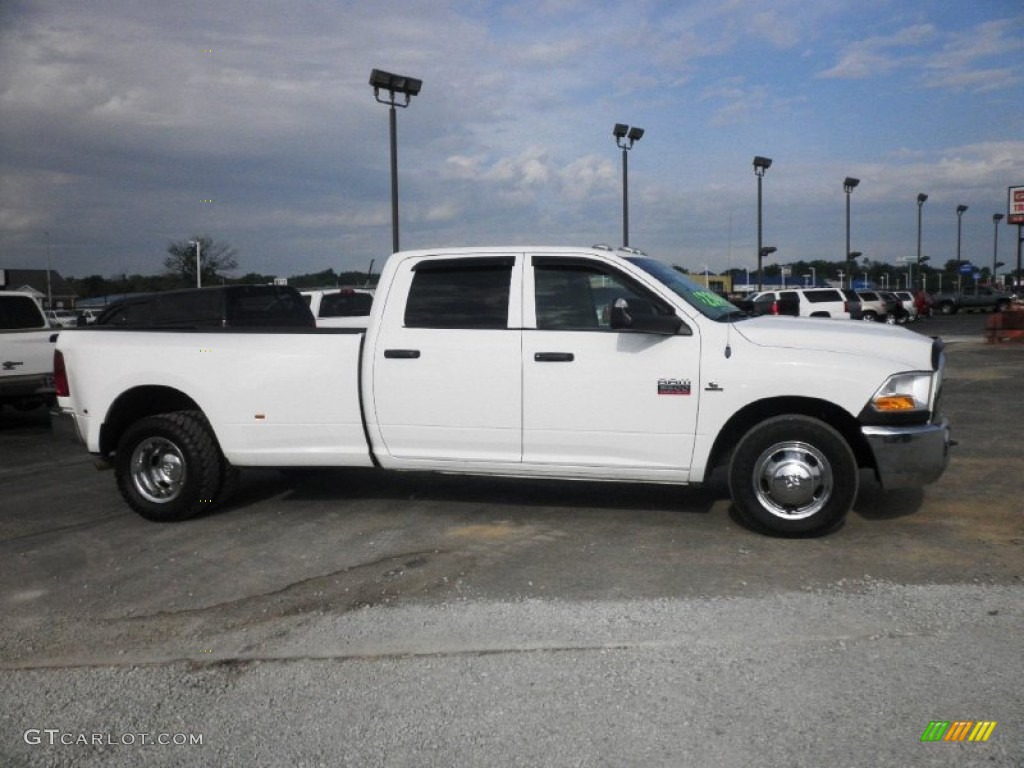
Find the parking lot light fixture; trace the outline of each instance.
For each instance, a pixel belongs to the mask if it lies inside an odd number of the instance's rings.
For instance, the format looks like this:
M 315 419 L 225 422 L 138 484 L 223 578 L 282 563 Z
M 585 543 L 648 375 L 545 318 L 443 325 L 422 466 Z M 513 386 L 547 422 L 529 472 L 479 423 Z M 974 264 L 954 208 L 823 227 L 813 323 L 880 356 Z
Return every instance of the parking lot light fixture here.
M 628 151 L 632 149 L 635 143 L 641 139 L 645 132 L 643 128 L 617 123 L 612 127 L 617 146 L 622 150 L 622 192 L 623 210 L 622 216 L 623 222 L 623 247 L 629 247 L 629 218 L 628 195 Z
M 851 242 L 851 236 L 850 232 L 851 228 L 851 196 L 852 192 L 860 183 L 859 179 L 847 176 L 844 180 L 843 186 L 846 197 L 845 222 L 845 252 L 849 258 Z M 852 287 L 855 265 L 849 264 L 849 271 Z
M 368 82 L 373 89 L 375 98 L 378 102 L 389 106 L 391 182 L 392 229 L 393 251 L 397 252 L 399 248 L 398 184 L 397 165 L 397 128 L 396 107 L 408 107 L 412 97 L 419 94 L 422 86 L 422 80 L 381 70 L 373 69 Z
M 928 200 L 928 195 L 920 192 L 917 196 L 917 205 L 918 209 L 917 218 L 917 263 L 919 275 L 921 272 L 920 268 L 922 261 L 922 216 L 923 204 Z
M 763 217 L 762 194 L 762 180 L 765 173 L 772 164 L 772 159 L 764 156 L 755 156 L 753 160 L 753 166 L 755 174 L 757 178 L 757 235 L 759 291 L 762 289 L 761 275 L 763 240 Z
M 967 205 L 959 204 L 956 209 L 957 217 L 957 244 L 956 259 L 958 268 L 961 262 L 962 227 L 962 216 L 968 209 Z
M 993 288 L 996 282 L 996 276 L 998 268 L 1000 264 L 997 260 L 998 256 L 998 234 L 999 222 L 1004 218 L 1004 214 L 1000 213 L 994 213 L 992 217 L 994 228 L 993 264 L 991 280 Z

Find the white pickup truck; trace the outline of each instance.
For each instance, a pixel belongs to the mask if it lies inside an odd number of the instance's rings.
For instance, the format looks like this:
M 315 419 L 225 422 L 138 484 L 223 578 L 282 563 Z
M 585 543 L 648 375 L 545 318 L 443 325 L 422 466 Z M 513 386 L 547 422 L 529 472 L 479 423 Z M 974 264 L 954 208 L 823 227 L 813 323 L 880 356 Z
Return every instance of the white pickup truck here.
M 155 521 L 181 520 L 221 502 L 239 467 L 357 467 L 543 478 L 699 485 L 718 466 L 727 467 L 731 497 L 738 514 L 751 527 L 785 535 L 827 531 L 837 526 L 856 500 L 860 468 L 871 468 L 885 488 L 920 486 L 937 480 L 948 463 L 951 429 L 937 408 L 945 361 L 941 343 L 900 328 L 799 318 L 747 317 L 729 303 L 665 264 L 638 252 L 603 248 L 488 248 L 396 252 L 383 270 L 367 329 L 298 328 L 161 330 L 84 328 L 59 336 L 54 370 L 62 421 L 99 459 L 112 463 L 122 496 L 138 514 Z
M 54 402 L 53 365 L 55 332 L 51 327 L 38 301 L 29 293 L 0 290 L 0 406 L 7 405 L 23 410 Z

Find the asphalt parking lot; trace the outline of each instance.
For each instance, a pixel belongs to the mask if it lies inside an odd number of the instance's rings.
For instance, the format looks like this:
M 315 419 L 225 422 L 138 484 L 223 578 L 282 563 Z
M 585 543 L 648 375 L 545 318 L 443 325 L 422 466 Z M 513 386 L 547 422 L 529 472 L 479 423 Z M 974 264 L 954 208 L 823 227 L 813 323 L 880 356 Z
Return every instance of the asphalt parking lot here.
M 1020 412 L 1024 344 L 981 344 L 983 314 L 922 320 L 912 330 L 950 339 L 945 404 L 958 444 L 945 477 L 921 491 L 884 494 L 867 474 L 847 524 L 830 536 L 792 541 L 753 534 L 732 520 L 724 482 L 696 489 L 392 475 L 363 471 L 245 473 L 237 499 L 217 513 L 179 525 L 148 524 L 120 502 L 111 473 L 97 471 L 81 448 L 53 440 L 45 413 L 0 413 L 0 607 L 0 764 L 7 765 L 922 765 L 1024 765 L 1024 713 L 1020 653 L 1024 627 L 1024 417 Z M 935 720 L 996 721 L 986 743 L 922 743 L 922 732 Z

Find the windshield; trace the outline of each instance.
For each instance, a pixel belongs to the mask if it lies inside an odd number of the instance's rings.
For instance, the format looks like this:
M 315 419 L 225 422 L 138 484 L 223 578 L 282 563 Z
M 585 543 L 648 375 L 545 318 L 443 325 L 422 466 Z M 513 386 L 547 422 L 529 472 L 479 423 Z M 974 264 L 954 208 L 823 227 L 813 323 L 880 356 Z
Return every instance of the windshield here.
M 628 261 L 649 273 L 705 316 L 713 320 L 722 321 L 735 319 L 745 316 L 739 308 L 707 287 L 694 282 L 686 275 L 663 263 L 649 257 L 629 257 Z

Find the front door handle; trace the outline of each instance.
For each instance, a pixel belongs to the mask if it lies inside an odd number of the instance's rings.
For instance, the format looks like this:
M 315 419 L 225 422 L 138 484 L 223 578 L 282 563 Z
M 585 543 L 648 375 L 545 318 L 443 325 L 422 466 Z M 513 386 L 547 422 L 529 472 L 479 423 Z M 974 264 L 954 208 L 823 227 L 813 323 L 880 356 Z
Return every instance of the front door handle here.
M 570 362 L 574 361 L 574 354 L 565 352 L 539 352 L 534 354 L 534 360 L 537 362 Z
M 420 357 L 420 351 L 411 349 L 386 349 L 384 352 L 384 357 L 394 359 L 415 359 Z

